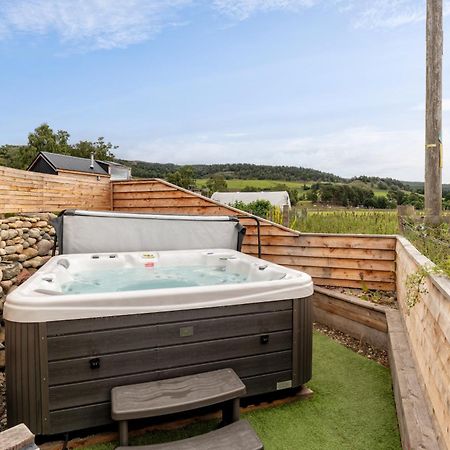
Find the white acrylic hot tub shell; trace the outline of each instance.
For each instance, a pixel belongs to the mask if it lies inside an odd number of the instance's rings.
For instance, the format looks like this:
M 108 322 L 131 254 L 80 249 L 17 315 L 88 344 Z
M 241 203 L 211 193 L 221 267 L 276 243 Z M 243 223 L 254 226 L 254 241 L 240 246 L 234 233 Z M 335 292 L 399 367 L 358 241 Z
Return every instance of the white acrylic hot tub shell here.
M 71 295 L 63 294 L 44 294 L 45 279 L 58 280 L 68 270 L 88 269 L 89 264 L 101 264 L 101 268 L 119 264 L 134 264 L 142 259 L 143 263 L 154 259 L 146 259 L 151 252 L 118 253 L 109 259 L 110 254 L 99 254 L 95 260 L 92 254 L 63 255 L 54 257 L 24 283 L 7 296 L 4 308 L 4 318 L 9 321 L 26 323 L 91 318 L 214 307 L 282 300 L 307 297 L 313 294 L 313 284 L 310 276 L 304 273 L 283 267 L 233 250 L 223 249 L 210 250 L 164 251 L 153 253 L 158 261 L 166 265 L 180 265 L 192 263 L 192 261 L 206 261 L 223 256 L 232 258 L 226 263 L 237 265 L 240 270 L 248 270 L 252 274 L 249 279 L 258 280 L 237 284 L 188 287 Z M 277 277 L 282 275 L 283 279 L 261 280 L 265 276 L 270 278 L 270 273 Z M 69 269 L 64 268 L 61 264 L 62 259 L 69 261 Z M 266 271 L 257 272 L 257 266 L 267 266 Z

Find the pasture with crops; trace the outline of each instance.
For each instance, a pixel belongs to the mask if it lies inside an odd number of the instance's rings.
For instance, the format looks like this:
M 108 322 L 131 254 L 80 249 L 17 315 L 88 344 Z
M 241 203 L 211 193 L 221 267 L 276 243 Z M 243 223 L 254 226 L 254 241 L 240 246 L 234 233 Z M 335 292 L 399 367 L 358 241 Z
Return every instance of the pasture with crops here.
M 376 211 L 354 210 L 320 210 L 316 211 L 309 209 L 306 214 L 296 213 L 291 223 L 297 231 L 316 233 L 338 233 L 361 234 L 395 234 L 398 230 L 397 212 L 393 211 Z

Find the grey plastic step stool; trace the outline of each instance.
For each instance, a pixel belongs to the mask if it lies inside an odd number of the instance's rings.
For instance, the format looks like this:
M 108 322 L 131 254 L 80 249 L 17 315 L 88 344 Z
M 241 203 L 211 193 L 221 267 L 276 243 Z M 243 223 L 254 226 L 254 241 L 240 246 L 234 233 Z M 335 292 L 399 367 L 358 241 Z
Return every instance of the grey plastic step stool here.
M 187 376 L 112 388 L 111 395 L 112 419 L 119 422 L 119 437 L 121 446 L 128 446 L 128 420 L 156 417 L 186 411 L 222 403 L 223 423 L 228 424 L 239 421 L 239 398 L 247 392 L 245 386 L 240 379 L 232 369 L 223 369 Z
M 178 441 L 161 444 L 138 446 L 120 447 L 115 450 L 263 450 L 264 448 L 262 443 L 250 425 L 246 420 L 240 420 L 231 424 L 208 433 Z

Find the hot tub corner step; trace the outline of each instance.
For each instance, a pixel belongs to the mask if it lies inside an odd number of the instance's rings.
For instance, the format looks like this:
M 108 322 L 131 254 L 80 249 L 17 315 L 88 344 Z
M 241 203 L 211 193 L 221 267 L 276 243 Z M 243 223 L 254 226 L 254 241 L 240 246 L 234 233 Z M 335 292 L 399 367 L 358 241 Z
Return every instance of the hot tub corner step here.
M 115 450 L 213 450 L 263 450 L 264 446 L 247 420 L 240 420 L 231 424 L 208 433 L 177 441 L 161 444 L 138 446 L 131 446 L 119 447 Z
M 137 384 L 116 387 L 111 390 L 111 415 L 112 419 L 119 422 L 120 445 L 128 445 L 128 420 L 149 418 L 188 411 L 217 404 L 222 404 L 223 412 L 223 423 L 228 424 L 239 420 L 239 398 L 246 393 L 246 387 L 234 371 L 229 368 L 192 375 Z
M 229 368 L 180 377 L 130 385 L 121 386 L 113 388 L 111 392 L 112 410 L 112 419 L 118 421 L 153 417 L 191 410 L 224 402 L 238 398 L 245 394 L 246 390 L 245 386 L 233 370 Z

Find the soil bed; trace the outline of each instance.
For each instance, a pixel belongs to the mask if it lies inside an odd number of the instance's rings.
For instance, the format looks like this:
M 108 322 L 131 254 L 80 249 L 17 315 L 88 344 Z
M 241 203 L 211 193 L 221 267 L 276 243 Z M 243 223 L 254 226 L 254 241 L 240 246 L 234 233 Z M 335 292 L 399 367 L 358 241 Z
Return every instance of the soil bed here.
M 398 309 L 397 297 L 395 291 L 385 291 L 365 290 L 353 288 L 346 288 L 330 286 L 324 286 L 330 290 L 336 291 L 343 294 L 356 297 L 362 300 L 370 302 L 377 305 L 387 306 L 394 309 Z
M 319 323 L 314 323 L 314 330 L 329 337 L 335 341 L 338 342 L 356 353 L 364 356 L 369 359 L 377 362 L 385 367 L 389 367 L 388 356 L 387 351 L 373 347 L 370 345 L 344 333 Z

